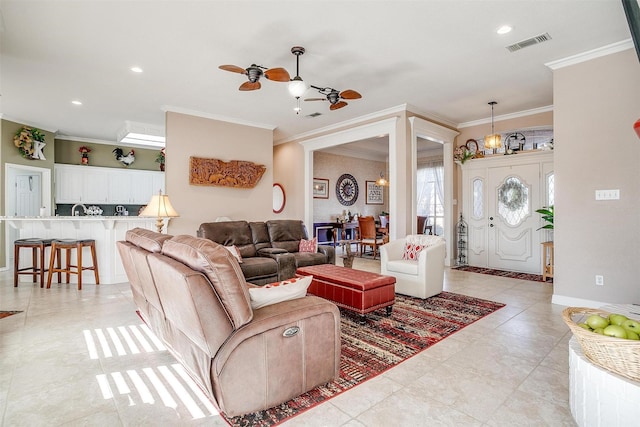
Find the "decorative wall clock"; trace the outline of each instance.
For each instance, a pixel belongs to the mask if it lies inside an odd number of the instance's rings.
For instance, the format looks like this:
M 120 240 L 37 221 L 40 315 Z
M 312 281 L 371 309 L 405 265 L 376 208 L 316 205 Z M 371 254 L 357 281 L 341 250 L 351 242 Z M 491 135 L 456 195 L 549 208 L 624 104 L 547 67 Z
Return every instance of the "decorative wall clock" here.
M 356 179 L 352 175 L 348 174 L 342 174 L 338 179 L 336 185 L 336 195 L 339 202 L 343 205 L 348 206 L 353 205 L 356 201 L 358 197 L 358 185 Z

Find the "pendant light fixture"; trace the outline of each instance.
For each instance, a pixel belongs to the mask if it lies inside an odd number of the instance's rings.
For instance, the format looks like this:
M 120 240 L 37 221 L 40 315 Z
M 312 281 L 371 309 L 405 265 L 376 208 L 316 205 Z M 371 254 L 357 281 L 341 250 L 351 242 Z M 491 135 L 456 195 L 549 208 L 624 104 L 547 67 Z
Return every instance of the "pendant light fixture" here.
M 494 107 L 497 103 L 496 101 L 492 101 L 487 104 L 491 105 L 491 134 L 484 137 L 484 147 L 487 149 L 492 149 L 494 154 L 495 154 L 497 150 L 501 145 L 501 138 L 500 134 L 496 134 L 494 131 Z
M 296 57 L 296 76 L 290 80 L 288 87 L 289 93 L 297 99 L 299 99 L 306 92 L 308 88 L 306 84 L 299 75 L 299 57 L 305 53 L 305 48 L 299 46 L 295 46 L 291 48 L 292 55 L 293 53 Z
M 383 172 L 380 173 L 380 178 L 377 179 L 375 183 L 378 186 L 388 186 L 389 184 L 389 182 L 386 178 L 385 180 L 385 176 Z

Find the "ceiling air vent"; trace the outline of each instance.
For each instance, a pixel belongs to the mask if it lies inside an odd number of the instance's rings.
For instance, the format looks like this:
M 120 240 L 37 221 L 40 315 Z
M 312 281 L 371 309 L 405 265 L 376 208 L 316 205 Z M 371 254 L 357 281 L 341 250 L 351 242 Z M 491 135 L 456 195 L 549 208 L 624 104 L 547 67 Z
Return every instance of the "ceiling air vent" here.
M 305 116 L 305 117 L 310 118 L 315 118 L 322 115 L 322 113 L 318 112 L 317 112 L 310 114 Z
M 550 40 L 551 40 L 551 36 L 547 33 L 533 37 L 516 43 L 512 45 L 506 47 L 510 52 L 514 52 L 521 49 L 537 44 Z

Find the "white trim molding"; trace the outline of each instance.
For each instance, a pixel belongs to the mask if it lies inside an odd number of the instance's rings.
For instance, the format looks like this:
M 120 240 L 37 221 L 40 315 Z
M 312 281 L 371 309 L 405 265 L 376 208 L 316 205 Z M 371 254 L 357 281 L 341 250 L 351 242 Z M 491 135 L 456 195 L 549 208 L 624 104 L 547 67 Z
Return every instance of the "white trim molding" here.
M 494 121 L 497 122 L 512 119 L 524 117 L 547 112 L 553 112 L 553 105 L 546 106 L 507 114 L 496 116 L 494 117 Z M 459 129 L 479 125 L 491 123 L 491 118 L 482 119 L 461 123 L 455 127 Z
M 397 185 L 399 172 L 397 150 L 397 124 L 399 117 L 392 117 L 386 119 L 314 138 L 299 142 L 304 147 L 304 220 L 308 230 L 313 230 L 313 195 L 312 191 L 313 181 L 313 155 L 314 151 L 368 138 L 376 137 L 383 134 L 389 136 L 389 178 L 390 182 L 389 193 L 389 211 L 394 212 L 399 212 L 404 210 L 403 206 L 399 206 Z M 404 219 L 399 215 L 391 215 L 390 238 L 395 240 L 399 227 L 405 228 Z
M 164 105 L 162 109 L 165 113 L 170 112 L 204 118 L 237 124 L 247 126 L 271 130 L 273 131 L 277 126 L 270 124 L 266 124 L 244 120 L 222 115 L 207 113 L 175 106 Z
M 546 66 L 553 70 L 562 68 L 601 57 L 620 52 L 634 47 L 633 43 L 631 39 L 627 39 L 625 40 L 611 44 L 585 52 L 557 60 L 545 63 Z
M 454 139 L 460 133 L 458 132 L 417 117 L 409 117 L 411 129 L 411 149 L 412 179 L 411 204 L 412 220 L 411 229 L 414 234 L 418 232 L 416 229 L 417 207 L 417 166 L 418 162 L 417 155 L 417 140 L 419 137 L 443 144 L 444 184 L 444 236 L 446 243 L 446 254 L 445 265 L 451 266 L 454 258 L 452 241 L 454 241 L 453 224 L 453 178 L 454 168 L 453 153 Z

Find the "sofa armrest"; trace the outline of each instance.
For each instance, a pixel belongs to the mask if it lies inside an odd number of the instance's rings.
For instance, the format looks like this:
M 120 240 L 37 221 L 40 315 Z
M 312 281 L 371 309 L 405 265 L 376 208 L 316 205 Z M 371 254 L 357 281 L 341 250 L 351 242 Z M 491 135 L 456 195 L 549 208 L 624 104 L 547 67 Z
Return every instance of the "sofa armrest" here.
M 404 250 L 405 243 L 405 239 L 398 239 L 385 244 L 380 247 L 381 258 L 381 262 L 384 266 L 389 261 L 398 260 L 402 259 L 402 255 Z
M 327 258 L 327 263 L 330 264 L 335 264 L 335 251 L 334 247 L 326 245 L 318 245 L 318 250 L 316 250 L 320 253 L 323 253 Z
M 258 251 L 258 256 L 272 258 L 278 263 L 278 280 L 280 281 L 289 279 L 295 276 L 296 264 L 295 256 L 283 249 L 275 248 L 264 248 Z
M 303 298 L 278 303 L 255 310 L 253 320 L 234 332 L 216 354 L 211 367 L 213 378 L 217 378 L 213 385 L 215 396 L 223 411 L 228 415 L 233 416 L 274 406 L 290 399 L 318 385 L 329 382 L 338 375 L 340 360 L 340 313 L 333 303 L 318 297 L 308 296 Z

